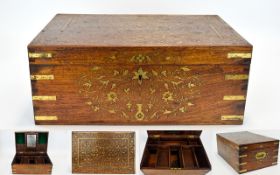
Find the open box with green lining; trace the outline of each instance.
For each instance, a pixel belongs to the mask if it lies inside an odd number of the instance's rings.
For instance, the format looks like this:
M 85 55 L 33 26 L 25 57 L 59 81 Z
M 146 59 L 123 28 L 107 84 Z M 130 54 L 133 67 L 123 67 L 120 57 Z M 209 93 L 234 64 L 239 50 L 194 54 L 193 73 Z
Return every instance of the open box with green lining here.
M 48 139 L 48 132 L 16 132 L 15 134 L 16 150 L 16 154 L 13 160 L 12 165 L 12 170 L 13 174 L 51 174 L 52 168 L 52 163 L 47 153 Z

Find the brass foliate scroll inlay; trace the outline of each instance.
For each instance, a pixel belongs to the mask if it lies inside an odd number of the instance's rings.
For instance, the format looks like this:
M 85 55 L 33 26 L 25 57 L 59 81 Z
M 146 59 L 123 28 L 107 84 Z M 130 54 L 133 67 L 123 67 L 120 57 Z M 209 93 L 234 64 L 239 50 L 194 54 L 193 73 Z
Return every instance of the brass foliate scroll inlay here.
M 231 59 L 237 58 L 248 59 L 252 58 L 252 54 L 250 53 L 228 53 L 228 58 Z
M 261 160 L 266 158 L 267 157 L 267 153 L 265 152 L 258 152 L 258 154 L 257 152 L 255 156 L 256 160 Z
M 35 120 L 38 121 L 51 121 L 58 120 L 58 117 L 56 116 L 35 116 Z
M 221 120 L 226 121 L 236 121 L 234 120 L 238 121 L 242 121 L 244 117 L 243 115 L 222 115 L 221 118 Z
M 138 63 L 146 63 L 147 61 L 151 61 L 151 58 L 143 55 L 133 56 L 132 61 L 138 64 L 135 66 L 128 66 L 124 65 L 120 67 L 116 66 L 106 67 L 99 65 L 95 65 L 82 74 L 78 77 L 79 93 L 81 97 L 85 99 L 85 103 L 88 107 L 95 115 L 102 114 L 114 115 L 114 117 L 120 117 L 127 120 L 138 121 L 144 121 L 157 120 L 163 117 L 180 117 L 182 114 L 187 113 L 196 105 L 193 99 L 200 97 L 200 87 L 202 83 L 200 79 L 200 75 L 189 66 L 161 66 L 157 65 L 147 66 L 139 66 Z
M 37 52 L 31 53 L 31 52 L 28 54 L 29 58 L 52 58 L 52 53 L 44 52 Z
M 32 96 L 32 100 L 35 101 L 56 101 L 56 96 Z
M 246 100 L 245 96 L 241 95 L 234 95 L 236 96 L 231 95 L 227 95 L 223 97 L 223 100 L 228 101 L 235 101 L 242 100 Z
M 54 75 L 31 75 L 30 78 L 32 80 L 54 80 Z
M 226 74 L 225 76 L 225 80 L 248 80 L 249 76 L 248 74 Z

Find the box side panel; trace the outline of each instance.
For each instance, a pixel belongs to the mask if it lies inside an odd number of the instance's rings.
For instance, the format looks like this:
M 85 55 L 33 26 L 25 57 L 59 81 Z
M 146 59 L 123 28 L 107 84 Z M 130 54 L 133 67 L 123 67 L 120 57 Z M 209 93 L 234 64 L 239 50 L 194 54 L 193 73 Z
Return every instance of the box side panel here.
M 239 155 L 238 148 L 235 146 L 230 142 L 221 137 L 222 136 L 217 135 L 217 141 L 218 153 L 233 169 L 238 172 L 240 171 L 239 166 Z

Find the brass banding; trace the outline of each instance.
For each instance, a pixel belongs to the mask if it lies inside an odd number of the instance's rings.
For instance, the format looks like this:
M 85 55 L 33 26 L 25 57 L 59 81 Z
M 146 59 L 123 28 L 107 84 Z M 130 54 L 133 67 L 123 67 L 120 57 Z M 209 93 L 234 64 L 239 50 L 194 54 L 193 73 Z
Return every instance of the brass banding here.
M 32 80 L 54 80 L 54 75 L 31 75 L 30 78 Z
M 32 96 L 32 100 L 35 101 L 56 101 L 56 96 Z
M 35 116 L 35 120 L 38 121 L 49 121 L 58 120 L 58 117 L 56 116 Z
M 225 76 L 225 80 L 248 80 L 249 76 L 248 74 L 226 74 Z
M 242 100 L 246 100 L 246 97 L 243 95 L 227 95 L 223 97 L 223 100 L 228 101 L 235 101 Z
M 244 116 L 242 115 L 222 115 L 221 118 L 221 120 L 226 121 L 241 120 L 243 120 Z

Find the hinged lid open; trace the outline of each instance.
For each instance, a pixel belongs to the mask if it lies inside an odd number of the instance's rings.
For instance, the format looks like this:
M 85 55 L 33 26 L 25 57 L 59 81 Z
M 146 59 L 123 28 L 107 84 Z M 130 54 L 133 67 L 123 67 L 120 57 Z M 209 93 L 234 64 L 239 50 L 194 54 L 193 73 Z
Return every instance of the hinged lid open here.
M 18 153 L 23 154 L 27 153 L 28 154 L 32 154 L 45 153 L 47 152 L 48 138 L 48 132 L 17 132 L 15 133 L 16 151 Z

